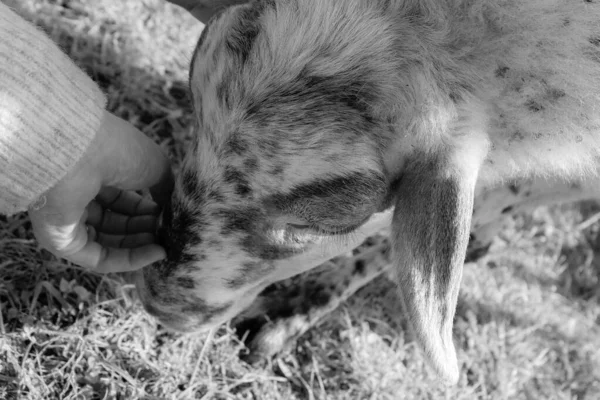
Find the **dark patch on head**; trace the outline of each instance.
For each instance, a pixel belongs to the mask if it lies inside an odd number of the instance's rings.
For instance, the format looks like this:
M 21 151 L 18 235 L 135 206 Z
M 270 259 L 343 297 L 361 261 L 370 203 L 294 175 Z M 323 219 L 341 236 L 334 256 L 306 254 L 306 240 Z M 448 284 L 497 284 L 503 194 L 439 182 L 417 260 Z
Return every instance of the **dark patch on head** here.
M 243 263 L 236 277 L 227 280 L 227 285 L 229 288 L 236 289 L 247 284 L 256 282 L 271 273 L 275 268 L 274 263 L 262 261 L 260 262 L 247 262 Z
M 225 169 L 224 174 L 224 178 L 225 182 L 232 184 L 245 183 L 243 182 L 247 183 L 246 177 L 244 173 L 238 169 L 234 167 L 228 165 Z
M 363 275 L 365 274 L 365 269 L 366 265 L 364 260 L 359 259 L 355 262 L 354 266 L 353 273 L 355 276 L 356 274 Z
M 167 260 L 155 267 L 158 272 L 164 276 L 168 276 L 175 269 L 179 266 L 193 262 L 197 260 L 195 255 L 189 253 L 186 248 L 198 247 L 202 242 L 201 232 L 205 222 L 202 214 L 198 212 L 194 213 L 184 209 L 177 203 L 173 203 L 169 201 L 163 211 L 161 225 L 157 232 L 157 238 L 159 243 L 165 248 L 167 255 Z
M 259 160 L 256 156 L 252 156 L 245 159 L 243 165 L 247 173 L 251 174 L 255 172 L 256 172 L 259 166 Z
M 600 36 L 593 36 L 588 39 L 589 43 L 590 43 L 595 46 L 600 47 Z
M 225 143 L 224 150 L 225 148 L 225 154 L 232 154 L 230 153 L 236 154 L 240 156 L 245 154 L 248 150 L 248 143 L 242 136 L 239 132 L 233 132 L 227 139 Z
M 224 173 L 224 178 L 225 182 L 235 185 L 235 193 L 240 196 L 244 197 L 249 195 L 252 191 L 250 184 L 246 177 L 246 174 L 241 171 L 240 170 L 230 166 L 227 166 Z
M 503 209 L 502 209 L 501 213 L 504 214 L 510 213 L 513 209 L 513 206 L 508 206 Z
M 272 6 L 267 2 L 257 2 L 246 7 L 241 8 L 236 14 L 237 20 L 232 26 L 225 40 L 225 45 L 228 51 L 233 55 L 239 57 L 241 65 L 245 64 L 249 57 L 256 39 L 260 31 L 260 17 L 267 6 Z
M 455 104 L 459 103 L 462 100 L 462 96 L 458 93 L 454 92 L 450 92 L 452 93 L 449 93 L 449 97 L 451 101 Z
M 568 17 L 564 17 L 566 18 L 563 18 L 563 26 L 569 26 L 571 22 L 569 18 Z
M 205 185 L 200 182 L 196 173 L 189 169 L 185 169 L 182 174 L 181 183 L 182 192 L 189 198 L 195 201 L 199 201 L 204 198 L 207 189 Z
M 230 88 L 228 84 L 229 80 L 225 78 L 220 82 L 216 85 L 216 95 L 217 99 L 224 108 L 231 111 L 232 106 L 230 92 L 229 90 Z
M 176 278 L 176 285 L 185 289 L 194 289 L 195 287 L 195 283 L 193 279 L 189 277 L 185 276 L 181 276 Z
M 222 235 L 227 236 L 233 233 L 238 232 L 250 233 L 253 237 L 255 235 L 254 231 L 261 217 L 261 212 L 257 208 L 247 207 L 239 207 L 241 208 L 225 209 L 219 210 L 214 214 L 224 222 L 221 231 Z
M 276 164 L 270 172 L 273 176 L 277 177 L 283 174 L 285 167 L 283 164 Z
M 525 104 L 525 105 L 529 111 L 536 112 L 538 112 L 544 110 L 544 106 L 540 104 L 536 101 L 533 99 L 529 99 Z
M 499 66 L 495 71 L 495 76 L 501 78 L 505 78 L 507 73 L 508 72 L 510 68 L 505 66 Z
M 248 120 L 258 124 L 269 124 L 275 129 L 280 129 L 284 131 L 296 131 L 301 127 L 306 125 L 306 121 L 321 121 L 324 129 L 328 126 L 339 130 L 343 125 L 346 135 L 353 131 L 358 133 L 370 128 L 376 120 L 371 106 L 377 104 L 379 99 L 376 85 L 371 80 L 369 72 L 366 68 L 348 71 L 349 76 L 343 74 L 328 76 L 317 76 L 307 66 L 300 72 L 296 78 L 280 85 L 275 85 L 271 90 L 263 92 L 256 96 L 248 106 L 246 113 Z M 284 120 L 280 117 L 283 108 L 288 110 Z M 298 140 L 304 140 L 303 136 L 298 136 Z
M 212 188 L 208 193 L 208 198 L 216 203 L 222 203 L 226 200 L 225 199 L 224 195 L 220 192 L 220 190 L 216 188 Z
M 510 184 L 508 187 L 511 192 L 515 195 L 518 195 L 520 190 L 520 187 L 518 185 L 514 184 Z
M 274 206 L 279 212 L 294 214 L 311 222 L 325 226 L 342 227 L 361 223 L 377 211 L 387 192 L 387 186 L 384 178 L 372 172 L 361 173 L 355 172 L 346 175 L 329 178 L 317 178 L 304 184 L 296 186 L 287 193 L 276 193 L 265 199 L 265 203 Z

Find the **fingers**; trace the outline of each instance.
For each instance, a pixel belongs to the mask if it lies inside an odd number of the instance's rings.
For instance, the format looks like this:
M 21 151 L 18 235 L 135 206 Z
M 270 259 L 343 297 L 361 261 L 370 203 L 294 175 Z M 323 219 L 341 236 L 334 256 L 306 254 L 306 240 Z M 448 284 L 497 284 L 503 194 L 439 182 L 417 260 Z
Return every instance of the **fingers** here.
M 92 201 L 87 208 L 88 214 L 86 222 L 100 232 L 108 234 L 115 234 L 124 235 L 148 232 L 153 232 L 156 230 L 158 219 L 155 213 L 158 209 L 154 203 L 149 208 L 142 205 L 134 206 L 115 207 L 113 210 L 107 210 L 98 201 Z M 137 215 L 136 211 L 146 211 L 142 215 Z M 152 215 L 147 213 L 152 211 Z
M 122 272 L 133 271 L 158 261 L 164 259 L 166 255 L 163 249 L 159 246 L 154 244 L 150 244 L 134 248 L 122 248 L 104 247 L 99 243 L 94 241 L 88 240 L 85 246 L 78 252 L 70 255 L 67 259 L 76 264 L 92 269 L 97 272 L 101 273 Z
M 138 194 L 132 191 L 125 191 L 112 187 L 103 187 L 96 197 L 96 201 L 103 207 L 122 214 L 130 215 L 159 214 L 160 210 L 159 206 L 149 199 L 145 198 Z
M 105 247 L 114 248 L 128 248 L 130 249 L 147 245 L 153 244 L 156 242 L 154 234 L 148 233 L 142 233 L 131 235 L 113 235 L 101 233 L 98 233 L 96 239 L 99 244 Z

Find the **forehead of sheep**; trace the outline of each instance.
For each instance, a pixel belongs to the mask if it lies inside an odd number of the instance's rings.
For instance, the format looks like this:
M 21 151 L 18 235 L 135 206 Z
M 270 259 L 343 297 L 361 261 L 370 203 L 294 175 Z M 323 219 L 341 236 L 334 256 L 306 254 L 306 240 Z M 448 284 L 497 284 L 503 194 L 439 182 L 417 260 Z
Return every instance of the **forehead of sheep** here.
M 190 82 L 196 119 L 195 136 L 178 175 L 171 203 L 164 211 L 159 235 L 168 252 L 168 261 L 145 269 L 138 283 L 140 295 L 148 311 L 161 319 L 164 324 L 180 330 L 193 330 L 223 322 L 241 311 L 267 285 L 313 267 L 323 259 L 323 251 L 318 258 L 310 250 L 356 229 L 378 211 L 386 208 L 389 181 L 382 158 L 389 122 L 382 119 L 392 103 L 386 86 L 392 66 L 385 55 L 389 44 L 378 35 L 364 33 L 377 28 L 357 10 L 339 3 L 334 12 L 344 14 L 345 27 L 329 20 L 328 2 L 318 2 L 320 11 L 308 2 L 281 2 L 264 1 L 231 8 L 212 19 L 205 29 L 194 53 L 190 74 Z

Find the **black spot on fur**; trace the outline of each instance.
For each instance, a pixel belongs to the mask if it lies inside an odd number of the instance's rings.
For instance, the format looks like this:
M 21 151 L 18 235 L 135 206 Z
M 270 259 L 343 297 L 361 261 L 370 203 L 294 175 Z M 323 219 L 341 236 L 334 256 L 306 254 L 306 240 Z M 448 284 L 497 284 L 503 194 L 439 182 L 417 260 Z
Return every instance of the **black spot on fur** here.
M 507 73 L 508 72 L 510 68 L 505 66 L 499 66 L 495 71 L 495 75 L 496 77 L 505 78 Z
M 260 31 L 260 17 L 267 6 L 273 6 L 268 2 L 259 2 L 243 8 L 237 14 L 237 21 L 231 29 L 231 31 L 225 40 L 225 45 L 230 53 L 239 57 L 241 65 L 245 64 L 249 57 L 256 39 Z
M 600 36 L 593 36 L 588 39 L 589 41 L 592 45 L 600 47 Z
M 240 232 L 249 233 L 254 237 L 254 229 L 261 216 L 259 209 L 247 207 L 248 208 L 240 208 L 225 210 L 220 210 L 215 214 L 224 221 L 221 231 L 222 235 L 227 236 L 235 232 Z
M 315 284 L 313 285 L 309 285 L 306 289 L 305 296 L 305 300 L 301 304 L 301 312 L 305 314 L 309 312 L 314 307 L 322 307 L 328 304 L 331 299 L 332 292 L 331 294 L 324 285 L 320 284 Z
M 191 199 L 197 202 L 204 198 L 206 191 L 206 186 L 200 182 L 197 175 L 192 171 L 188 169 L 183 171 L 181 180 L 182 190 L 185 195 Z
M 224 178 L 225 182 L 232 184 L 241 183 L 239 182 L 244 181 L 246 180 L 245 175 L 244 173 L 234 167 L 230 166 L 226 166 L 224 174 Z
M 259 160 L 257 157 L 251 156 L 244 160 L 244 167 L 247 173 L 251 174 L 255 172 L 256 172 L 259 166 Z
M 249 105 L 246 114 L 249 121 L 258 124 L 269 124 L 272 129 L 280 129 L 286 131 L 297 131 L 300 127 L 305 126 L 307 120 L 322 121 L 322 129 L 343 129 L 345 134 L 363 132 L 371 127 L 375 119 L 371 106 L 375 107 L 379 100 L 376 85 L 370 81 L 371 74 L 366 68 L 348 71 L 348 74 L 341 74 L 334 76 L 319 76 L 314 74 L 309 67 L 305 67 L 296 78 L 257 95 Z M 297 135 L 297 140 L 305 140 L 306 135 Z M 282 110 L 286 110 L 285 119 L 281 118 Z
M 358 259 L 360 260 L 356 260 L 354 267 L 353 274 L 363 275 L 365 274 L 365 270 L 366 264 L 365 266 L 365 262 L 366 261 Z
M 515 131 L 512 135 L 511 137 L 511 141 L 523 141 L 525 138 L 524 134 L 520 131 Z
M 551 88 L 547 91 L 546 96 L 551 102 L 555 102 L 559 99 L 565 96 L 566 94 L 564 90 L 556 88 Z
M 232 106 L 230 92 L 227 78 L 226 80 L 224 77 L 223 80 L 216 85 L 216 93 L 217 99 L 224 108 L 231 110 Z
M 208 192 L 208 198 L 214 202 L 217 203 L 222 203 L 225 201 L 225 197 L 223 195 L 218 189 L 214 188 Z
M 224 176 L 225 182 L 235 185 L 235 190 L 236 194 L 244 197 L 249 195 L 252 190 L 249 182 L 243 172 L 231 166 L 227 166 L 225 170 Z
M 158 241 L 165 249 L 167 253 L 167 260 L 156 267 L 159 272 L 164 276 L 169 276 L 178 266 L 188 264 L 197 260 L 195 255 L 189 253 L 186 248 L 198 247 L 202 242 L 201 233 L 204 223 L 202 214 L 195 214 L 182 208 L 176 203 L 172 207 L 170 200 L 164 209 L 160 228 L 157 231 Z
M 284 173 L 285 167 L 283 164 L 276 164 L 270 172 L 273 176 L 278 177 Z
M 248 144 L 246 140 L 242 136 L 239 132 L 233 132 L 228 138 L 224 146 L 226 154 L 230 154 L 232 153 L 238 155 L 244 155 L 248 149 Z
M 250 187 L 250 186 L 242 184 L 238 184 L 235 189 L 235 193 L 240 196 L 245 197 L 249 196 L 252 192 L 252 190 Z
M 513 210 L 513 206 L 508 206 L 504 208 L 501 212 L 502 214 L 506 214 L 511 212 Z
M 525 105 L 529 111 L 536 112 L 538 112 L 544 110 L 544 106 L 532 99 L 529 99 L 525 104 Z
M 176 278 L 176 282 L 177 286 L 187 289 L 194 289 L 195 285 L 195 283 L 193 279 L 189 277 L 182 276 Z
M 508 187 L 511 192 L 515 195 L 518 195 L 520 190 L 519 186 L 515 184 L 510 184 Z

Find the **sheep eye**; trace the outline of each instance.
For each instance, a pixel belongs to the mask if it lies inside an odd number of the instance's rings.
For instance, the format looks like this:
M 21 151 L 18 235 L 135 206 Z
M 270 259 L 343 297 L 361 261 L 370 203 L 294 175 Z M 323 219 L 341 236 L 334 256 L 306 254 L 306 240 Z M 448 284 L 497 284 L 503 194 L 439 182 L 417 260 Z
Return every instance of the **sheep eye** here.
M 294 228 L 294 229 L 303 230 L 312 229 L 313 227 L 313 225 L 308 224 L 304 224 L 288 223 L 288 226 Z
M 343 234 L 351 232 L 355 228 L 348 228 L 329 226 L 325 227 L 320 224 L 300 223 L 289 223 L 288 221 L 287 226 L 291 229 L 300 233 L 309 233 L 321 235 L 336 235 Z

